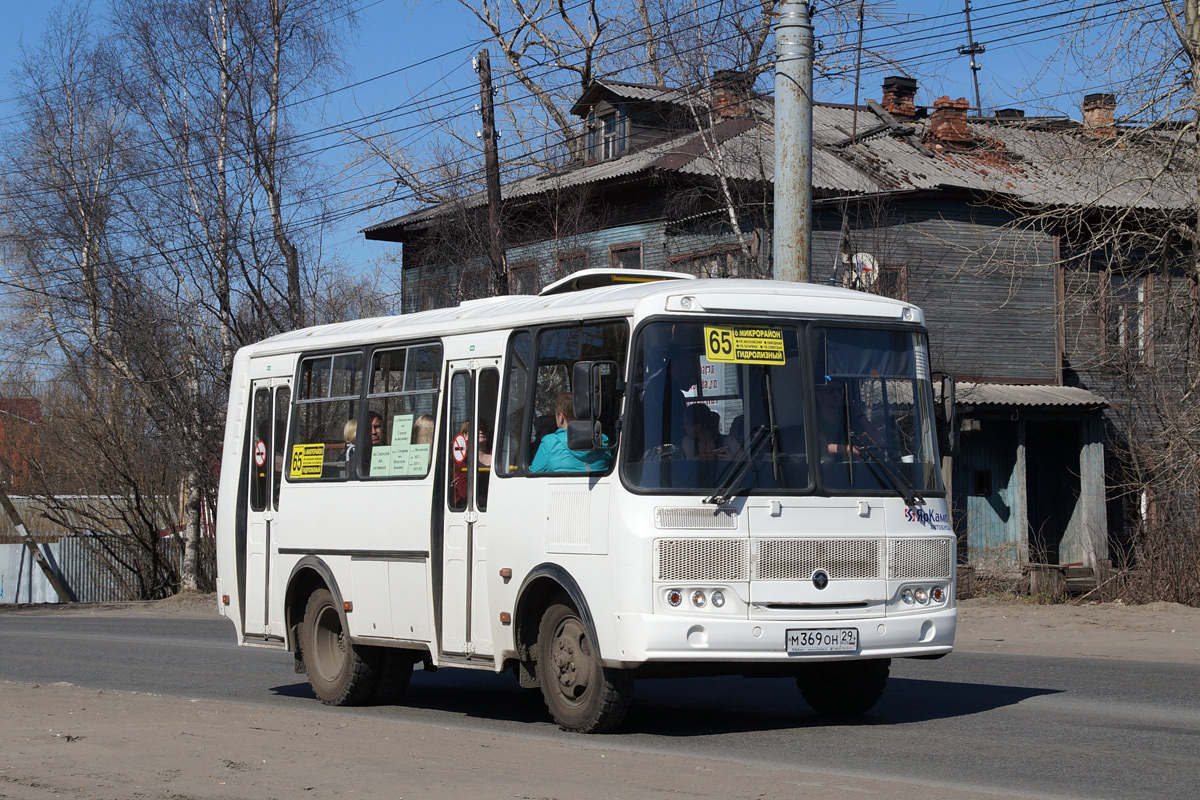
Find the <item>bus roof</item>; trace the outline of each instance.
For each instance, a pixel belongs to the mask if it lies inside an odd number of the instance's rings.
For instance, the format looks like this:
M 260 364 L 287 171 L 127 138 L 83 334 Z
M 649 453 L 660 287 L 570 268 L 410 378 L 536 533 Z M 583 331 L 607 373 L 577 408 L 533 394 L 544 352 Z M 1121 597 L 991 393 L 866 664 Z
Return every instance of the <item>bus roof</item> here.
M 380 317 L 317 326 L 279 334 L 246 348 L 255 356 L 402 339 L 414 339 L 580 319 L 624 317 L 660 313 L 700 314 L 710 316 L 757 314 L 885 320 L 924 323 L 924 313 L 912 304 L 862 292 L 815 284 L 746 279 L 659 280 L 651 282 L 621 283 L 539 296 L 515 295 L 464 301 L 460 305 L 410 314 Z

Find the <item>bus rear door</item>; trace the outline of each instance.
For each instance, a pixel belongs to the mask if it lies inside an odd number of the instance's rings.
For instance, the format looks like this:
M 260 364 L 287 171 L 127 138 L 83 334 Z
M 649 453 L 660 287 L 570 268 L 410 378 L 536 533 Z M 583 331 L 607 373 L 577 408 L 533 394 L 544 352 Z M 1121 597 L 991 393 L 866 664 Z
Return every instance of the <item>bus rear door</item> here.
M 289 378 L 272 378 L 252 381 L 251 446 L 247 455 L 250 480 L 247 515 L 246 574 L 243 631 L 252 636 L 271 636 L 269 597 L 273 526 L 279 506 L 278 496 L 284 463 L 284 448 L 290 397 Z

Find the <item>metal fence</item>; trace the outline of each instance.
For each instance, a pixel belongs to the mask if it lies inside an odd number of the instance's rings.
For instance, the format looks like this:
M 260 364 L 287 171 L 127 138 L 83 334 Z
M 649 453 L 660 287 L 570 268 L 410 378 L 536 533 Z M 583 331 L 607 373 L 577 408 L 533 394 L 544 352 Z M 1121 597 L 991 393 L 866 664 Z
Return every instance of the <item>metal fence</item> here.
M 103 548 L 87 537 L 65 537 L 56 542 L 38 544 L 52 566 L 80 602 L 121 602 L 141 599 L 143 590 L 138 572 L 127 565 L 137 563 L 146 556 L 135 543 L 124 543 L 110 537 Z M 27 603 L 58 603 L 59 598 L 25 546 L 21 544 L 0 544 L 0 604 Z M 170 574 L 181 575 L 185 541 L 180 537 L 172 536 L 159 539 L 160 579 Z M 205 536 L 201 541 L 200 560 L 204 579 L 214 583 L 214 540 Z

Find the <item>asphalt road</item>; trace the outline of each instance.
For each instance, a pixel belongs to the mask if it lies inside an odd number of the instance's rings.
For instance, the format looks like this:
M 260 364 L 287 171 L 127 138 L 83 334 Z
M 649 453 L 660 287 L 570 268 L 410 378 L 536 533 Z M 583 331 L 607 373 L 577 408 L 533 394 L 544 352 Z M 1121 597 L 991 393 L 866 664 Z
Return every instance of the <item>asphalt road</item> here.
M 1004 792 L 1093 798 L 1128 797 L 1195 798 L 1200 784 L 1200 665 L 957 653 L 939 661 L 895 661 L 885 697 L 871 713 L 852 723 L 831 723 L 810 712 L 792 681 L 731 678 L 639 681 L 635 705 L 619 733 L 605 738 L 607 745 L 624 749 L 695 756 Z M 348 714 L 559 740 L 570 739 L 550 722 L 537 693 L 520 690 L 512 676 L 447 669 L 415 675 L 404 705 L 362 709 L 325 709 L 317 705 L 304 676 L 293 673 L 290 653 L 234 646 L 233 626 L 221 619 L 5 613 L 0 614 L 0 680 L 40 683 L 65 681 L 81 686 Z

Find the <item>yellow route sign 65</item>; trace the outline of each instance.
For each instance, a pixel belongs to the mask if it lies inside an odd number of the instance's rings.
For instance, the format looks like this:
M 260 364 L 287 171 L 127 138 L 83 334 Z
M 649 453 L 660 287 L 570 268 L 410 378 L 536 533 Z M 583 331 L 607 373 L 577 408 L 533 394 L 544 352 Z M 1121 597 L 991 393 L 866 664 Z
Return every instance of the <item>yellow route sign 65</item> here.
M 321 443 L 313 444 L 298 444 L 293 446 L 290 462 L 289 476 L 291 479 L 318 478 L 322 475 L 325 445 Z
M 767 364 L 782 365 L 786 363 L 782 328 L 748 327 L 725 327 L 705 326 L 704 331 L 707 359 L 712 362 L 732 363 Z

